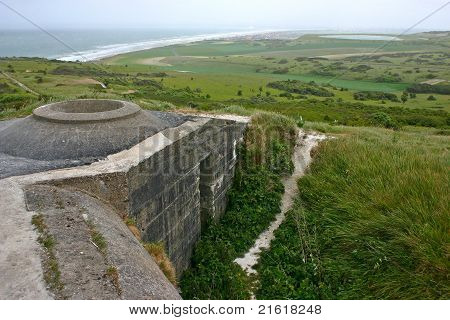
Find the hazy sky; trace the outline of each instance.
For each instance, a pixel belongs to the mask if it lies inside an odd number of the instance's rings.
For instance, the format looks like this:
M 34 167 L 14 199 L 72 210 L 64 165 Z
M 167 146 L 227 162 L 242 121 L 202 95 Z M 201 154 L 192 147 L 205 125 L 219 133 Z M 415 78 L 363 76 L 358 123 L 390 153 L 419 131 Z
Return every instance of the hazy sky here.
M 321 29 L 373 29 L 388 28 L 403 29 L 411 26 L 448 1 L 443 0 L 273 0 L 110 0 L 0 0 L 0 29 L 33 28 L 29 23 L 2 5 L 3 1 L 43 28 L 95 28 L 150 27 L 169 28 L 173 27 L 212 28 L 242 28 Z M 442 10 L 417 27 L 421 29 L 450 29 L 450 3 Z

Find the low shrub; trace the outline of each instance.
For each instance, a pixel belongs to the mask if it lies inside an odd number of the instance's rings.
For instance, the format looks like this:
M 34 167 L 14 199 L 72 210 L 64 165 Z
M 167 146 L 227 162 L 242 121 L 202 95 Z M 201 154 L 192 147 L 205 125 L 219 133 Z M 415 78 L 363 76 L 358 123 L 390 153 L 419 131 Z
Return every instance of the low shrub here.
M 331 97 L 335 94 L 320 86 L 313 82 L 306 83 L 298 80 L 287 80 L 285 81 L 277 81 L 268 83 L 267 86 L 268 87 L 284 91 L 293 94 L 311 95 L 323 97 Z
M 227 210 L 219 221 L 211 221 L 201 237 L 195 248 L 192 260 L 192 265 L 182 276 L 180 283 L 183 299 L 249 299 L 252 283 L 243 270 L 233 261 L 251 247 L 259 234 L 266 229 L 279 211 L 280 201 L 284 190 L 280 177 L 292 172 L 293 166 L 291 156 L 297 133 L 295 121 L 280 115 L 271 113 L 257 113 L 252 117 L 252 121 L 245 135 L 244 145 L 241 150 L 239 164 L 232 188 L 228 195 L 229 199 Z

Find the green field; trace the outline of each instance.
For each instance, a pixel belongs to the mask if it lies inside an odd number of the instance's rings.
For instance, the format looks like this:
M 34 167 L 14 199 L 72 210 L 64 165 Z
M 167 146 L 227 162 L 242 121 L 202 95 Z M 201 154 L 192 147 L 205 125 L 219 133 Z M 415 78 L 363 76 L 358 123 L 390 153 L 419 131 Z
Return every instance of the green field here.
M 322 38 L 317 35 L 304 35 L 298 38 L 285 40 L 267 39 L 229 39 L 222 41 L 208 41 L 153 49 L 116 56 L 96 63 L 74 63 L 34 59 L 0 59 L 0 69 L 39 94 L 35 96 L 26 93 L 21 88 L 2 76 L 0 88 L 0 119 L 29 113 L 32 107 L 46 102 L 74 98 L 107 98 L 128 99 L 151 109 L 154 100 L 166 101 L 183 108 L 188 106 L 204 110 L 213 110 L 229 104 L 278 112 L 312 121 L 321 121 L 351 125 L 371 125 L 374 113 L 385 112 L 401 125 L 417 125 L 443 128 L 448 126 L 450 106 L 449 84 L 450 36 L 437 37 L 433 33 L 404 36 L 402 41 L 396 41 L 386 44 L 381 41 L 344 40 Z M 314 82 L 332 93 L 329 97 L 316 96 L 311 94 L 292 94 L 270 87 L 271 82 L 297 80 L 307 83 Z M 429 87 L 445 86 L 444 92 L 407 94 L 407 100 L 401 101 L 401 95 L 412 86 L 425 81 L 442 81 Z M 355 95 L 367 91 L 395 94 L 397 99 L 355 99 Z M 106 89 L 99 86 L 98 81 L 106 84 Z
M 201 240 L 196 247 L 191 267 L 179 281 L 183 298 L 208 299 L 248 299 L 253 291 L 257 298 L 274 299 L 449 299 L 449 206 L 449 191 L 450 107 L 450 36 L 446 33 L 423 33 L 401 37 L 402 41 L 391 42 L 329 39 L 307 34 L 294 39 L 228 39 L 221 41 L 206 41 L 136 52 L 87 63 L 28 58 L 0 58 L 0 120 L 29 115 L 35 107 L 51 102 L 70 99 L 107 98 L 133 101 L 146 110 L 229 113 L 253 116 L 252 125 L 247 132 L 240 154 L 242 165 L 237 172 L 227 211 L 221 220 L 213 223 L 203 232 Z M 278 212 L 283 189 L 280 179 L 292 171 L 291 157 L 296 126 L 326 133 L 332 136 L 314 152 L 315 160 L 309 174 L 299 181 L 301 193 L 278 231 L 270 250 L 264 252 L 258 268 L 259 278 L 248 277 L 233 260 L 250 248 L 258 234 L 268 226 Z M 276 129 L 274 136 L 256 136 L 268 128 Z M 266 149 L 257 143 L 261 139 L 266 142 Z

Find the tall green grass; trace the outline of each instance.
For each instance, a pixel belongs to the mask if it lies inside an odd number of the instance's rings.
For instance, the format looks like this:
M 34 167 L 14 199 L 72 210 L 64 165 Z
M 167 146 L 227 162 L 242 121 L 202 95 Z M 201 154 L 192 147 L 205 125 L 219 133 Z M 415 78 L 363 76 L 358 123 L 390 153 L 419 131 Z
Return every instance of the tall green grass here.
M 245 135 L 245 142 L 240 154 L 240 160 L 232 188 L 228 194 L 229 200 L 227 210 L 219 221 L 211 223 L 202 233 L 200 241 L 196 245 L 192 260 L 192 265 L 182 276 L 180 283 L 183 299 L 249 299 L 252 283 L 245 273 L 233 260 L 244 254 L 253 244 L 258 235 L 269 226 L 279 212 L 281 199 L 284 190 L 280 177 L 291 173 L 292 169 L 291 157 L 297 134 L 295 122 L 290 119 L 280 115 L 271 113 L 256 113 L 252 118 L 250 126 Z
M 271 249 L 263 254 L 259 268 L 261 280 L 257 298 L 275 299 L 450 299 L 449 263 L 450 229 L 449 138 L 417 133 L 393 132 L 380 129 L 359 129 L 353 128 L 349 134 L 324 142 L 315 153 L 315 159 L 310 172 L 299 181 L 300 194 L 294 207 L 277 233 Z

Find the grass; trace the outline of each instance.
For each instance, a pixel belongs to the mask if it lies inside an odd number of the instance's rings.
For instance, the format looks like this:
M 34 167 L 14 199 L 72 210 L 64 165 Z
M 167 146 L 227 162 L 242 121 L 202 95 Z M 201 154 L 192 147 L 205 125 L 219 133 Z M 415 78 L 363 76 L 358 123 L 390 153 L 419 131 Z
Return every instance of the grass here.
M 164 274 L 169 281 L 175 286 L 177 285 L 177 278 L 175 269 L 172 264 L 165 250 L 163 242 L 153 243 L 142 242 L 141 234 L 138 228 L 137 228 L 135 219 L 127 217 L 124 221 L 129 229 L 133 234 L 141 243 L 144 248 L 153 258 L 156 263 L 160 269 Z
M 422 82 L 430 77 L 448 79 L 450 74 L 445 66 L 448 62 L 447 38 L 430 41 L 423 41 L 409 37 L 405 40 L 388 46 L 382 56 L 345 57 L 328 59 L 314 57 L 322 54 L 371 51 L 379 42 L 324 39 L 314 35 L 307 35 L 295 40 L 234 41 L 230 43 L 207 41 L 193 44 L 167 47 L 132 53 L 106 59 L 101 68 L 91 63 L 75 63 L 51 61 L 43 59 L 0 59 L 0 70 L 14 69 L 9 74 L 40 94 L 39 98 L 25 93 L 21 88 L 5 78 L 0 83 L 0 119 L 29 115 L 33 108 L 46 103 L 68 99 L 87 98 L 108 98 L 134 101 L 146 109 L 167 111 L 185 107 L 191 102 L 203 110 L 218 109 L 216 105 L 240 105 L 246 108 L 280 112 L 293 117 L 301 116 L 308 121 L 337 121 L 341 124 L 358 126 L 371 125 L 369 118 L 381 108 L 393 118 L 392 109 L 397 109 L 395 119 L 399 124 L 441 127 L 448 127 L 450 106 L 449 95 L 437 94 L 435 101 L 428 101 L 429 94 L 418 94 L 404 103 L 389 101 L 355 101 L 354 93 L 360 91 L 378 91 L 392 93 L 400 97 L 407 87 Z M 290 80 L 308 82 L 313 81 L 331 91 L 334 97 L 317 97 L 307 94 L 302 97 L 285 97 L 284 91 L 268 87 L 269 82 Z M 165 57 L 170 66 L 144 65 L 142 59 L 151 57 Z M 272 103 L 261 103 L 258 94 L 273 98 Z M 92 81 L 100 81 L 108 84 L 105 90 Z M 285 74 L 273 74 L 281 68 L 288 68 Z M 186 74 L 178 71 L 191 71 Z
M 128 228 L 136 238 L 137 239 L 140 241 L 141 241 L 141 233 L 139 229 L 136 225 L 136 223 L 135 219 L 128 217 L 126 217 L 124 221 Z
M 164 243 L 142 243 L 147 252 L 152 256 L 156 263 L 169 281 L 175 286 L 177 285 L 177 281 L 176 272 L 170 260 L 165 251 Z
M 109 266 L 107 270 L 106 271 L 106 276 L 109 277 L 113 284 L 115 288 L 118 295 L 121 296 L 122 292 L 122 289 L 120 285 L 119 278 L 119 274 L 117 268 L 114 266 Z
M 101 253 L 106 257 L 107 243 L 105 239 L 101 233 L 97 231 L 93 222 L 92 221 L 88 221 L 86 222 L 89 228 L 91 239 L 92 242 Z
M 265 252 L 258 267 L 261 285 L 256 297 L 263 299 L 444 299 L 450 298 L 449 273 L 449 197 L 448 150 L 450 146 L 448 137 L 434 135 L 435 131 L 395 132 L 380 129 L 352 128 L 336 129 L 339 139 L 332 139 L 322 144 L 317 152 L 310 172 L 299 181 L 300 194 L 294 207 L 278 231 L 270 250 Z M 314 124 L 306 125 L 315 128 Z
M 97 230 L 92 220 L 87 220 L 86 223 L 89 229 L 92 244 L 99 250 L 105 260 L 106 263 L 108 263 L 107 248 L 107 242 L 103 235 Z M 122 289 L 120 285 L 119 273 L 116 267 L 112 265 L 110 265 L 105 272 L 105 276 L 110 280 L 114 287 L 119 297 L 122 295 Z
M 252 116 L 253 122 L 245 137 L 245 143 L 227 211 L 220 221 L 209 225 L 195 249 L 192 266 L 180 280 L 183 297 L 199 299 L 247 299 L 252 282 L 233 260 L 247 250 L 261 231 L 267 227 L 278 211 L 283 190 L 279 179 L 293 170 L 290 156 L 295 125 L 299 122 L 305 129 L 329 133 L 337 138 L 326 142 L 320 149 L 310 174 L 300 182 L 302 194 L 279 231 L 271 250 L 264 253 L 260 267 L 261 286 L 257 294 L 261 298 L 448 298 L 448 205 L 448 133 L 450 104 L 449 95 L 434 94 L 436 101 L 428 101 L 429 94 L 418 94 L 404 103 L 389 101 L 354 101 L 356 91 L 379 91 L 393 93 L 399 97 L 408 86 L 433 78 L 449 79 L 449 37 L 422 41 L 419 36 L 405 36 L 405 40 L 393 43 L 383 48 L 382 56 L 314 58 L 323 55 L 369 52 L 380 46 L 381 42 L 324 39 L 314 35 L 305 35 L 298 39 L 277 41 L 209 41 L 137 52 L 106 59 L 101 69 L 90 63 L 67 63 L 36 59 L 0 59 L 0 67 L 32 89 L 41 94 L 40 98 L 31 96 L 5 78 L 0 80 L 0 119 L 29 115 L 35 107 L 49 102 L 80 98 L 108 98 L 134 101 L 144 109 L 166 111 L 185 109 Z M 314 81 L 335 96 L 319 97 L 309 94 L 287 97 L 284 91 L 266 86 L 271 82 L 289 80 Z M 150 248 L 174 282 L 162 248 L 153 243 Z M 106 242 L 92 225 L 91 240 L 106 257 Z M 164 62 L 172 66 L 145 65 L 142 59 L 165 56 Z M 42 238 L 43 247 L 54 248 L 54 238 Z M 141 235 L 132 221 L 125 222 L 139 240 Z M 396 128 L 396 132 L 359 126 L 380 126 Z M 100 89 L 92 80 L 105 82 L 108 89 Z M 113 282 L 115 271 L 107 269 Z
M 56 242 L 53 236 L 49 233 L 42 214 L 37 214 L 32 217 L 32 223 L 35 227 L 39 234 L 38 241 L 44 249 L 45 253 L 45 257 L 43 262 L 44 274 L 44 280 L 53 292 L 60 296 L 63 289 L 64 285 L 61 280 L 61 273 L 59 269 L 58 263 L 55 252 L 55 248 Z
M 250 127 L 246 132 L 244 146 L 240 153 L 240 162 L 231 191 L 228 193 L 229 203 L 226 211 L 218 222 L 211 222 L 207 228 L 202 231 L 201 239 L 196 245 L 192 260 L 192 267 L 185 271 L 180 283 L 183 299 L 248 299 L 253 284 L 242 269 L 233 261 L 251 247 L 257 237 L 272 221 L 278 212 L 282 195 L 284 190 L 280 177 L 289 174 L 292 170 L 291 156 L 296 134 L 296 125 L 293 120 L 278 114 L 270 113 L 257 113 L 253 115 Z
M 173 73 L 181 81 L 174 81 L 180 85 L 187 85 L 183 78 L 210 76 L 221 82 L 220 77 L 228 78 L 235 77 L 234 85 L 238 83 L 239 78 L 247 77 L 249 81 L 268 81 L 294 79 L 308 82 L 329 83 L 339 87 L 362 91 L 369 90 L 401 93 L 409 84 L 424 81 L 430 73 L 437 78 L 449 79 L 448 68 L 442 67 L 448 57 L 448 51 L 443 47 L 449 42 L 448 38 L 442 38 L 437 41 L 426 41 L 415 38 L 405 37 L 404 41 L 391 43 L 377 52 L 380 56 L 345 57 L 317 60 L 311 59 L 295 60 L 299 58 L 348 53 L 370 53 L 384 42 L 329 39 L 325 39 L 315 35 L 305 35 L 298 39 L 278 41 L 234 41 L 230 43 L 207 41 L 186 45 L 180 45 L 137 52 L 106 59 L 105 63 L 118 67 L 126 65 L 130 71 L 154 68 L 169 71 L 189 71 L 190 74 Z M 145 65 L 145 58 L 166 57 L 164 61 L 172 66 L 160 67 Z M 351 69 L 361 65 L 367 65 L 369 70 L 362 72 Z M 281 67 L 289 69 L 286 74 L 272 74 Z M 387 81 L 379 81 L 379 77 L 385 77 Z M 280 65 L 280 60 L 286 60 L 284 64 Z M 217 96 L 212 89 L 210 95 Z M 222 89 L 227 90 L 227 86 L 221 85 Z M 399 76 L 387 76 L 390 74 Z

